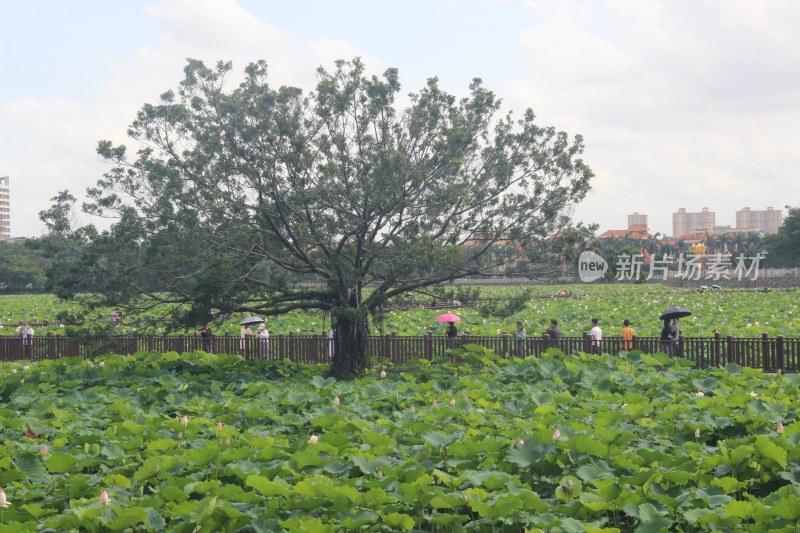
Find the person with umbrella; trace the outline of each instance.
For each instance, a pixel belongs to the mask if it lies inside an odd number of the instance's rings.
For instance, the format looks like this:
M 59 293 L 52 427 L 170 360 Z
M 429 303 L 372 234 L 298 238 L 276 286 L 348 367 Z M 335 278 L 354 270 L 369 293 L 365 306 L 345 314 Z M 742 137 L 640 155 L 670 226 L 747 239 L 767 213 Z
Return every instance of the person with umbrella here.
M 248 337 L 252 337 L 256 334 L 250 329 L 250 325 L 253 324 L 263 322 L 262 318 L 256 316 L 252 316 L 245 319 L 241 322 L 242 327 L 240 329 L 240 348 L 242 356 L 246 356 L 247 352 L 248 344 Z
M 447 346 L 452 348 L 456 346 L 456 340 L 458 335 L 458 331 L 455 326 L 455 322 L 461 320 L 459 316 L 452 313 L 446 313 L 437 317 L 436 322 L 442 323 L 446 321 L 449 325 L 446 331 L 447 342 Z
M 663 321 L 664 325 L 662 328 L 660 337 L 662 348 L 666 354 L 674 357 L 678 355 L 678 344 L 681 333 L 677 319 L 692 315 L 692 313 L 683 307 L 673 307 L 665 310 L 659 318 Z

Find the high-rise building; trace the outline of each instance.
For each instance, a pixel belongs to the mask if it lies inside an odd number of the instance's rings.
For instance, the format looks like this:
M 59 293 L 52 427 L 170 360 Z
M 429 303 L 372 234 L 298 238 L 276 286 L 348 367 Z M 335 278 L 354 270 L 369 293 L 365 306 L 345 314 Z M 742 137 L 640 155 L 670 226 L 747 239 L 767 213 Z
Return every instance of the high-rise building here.
M 0 239 L 10 239 L 10 191 L 9 176 L 0 176 Z
M 769 206 L 766 210 L 752 210 L 748 207 L 745 207 L 740 210 L 736 211 L 736 228 L 755 228 L 766 233 L 777 233 L 783 221 L 782 210 L 776 210 Z
M 640 214 L 637 212 L 632 213 L 627 216 L 628 220 L 628 228 L 632 228 L 634 226 L 643 226 L 648 227 L 648 215 L 644 214 Z
M 704 207 L 701 212 L 687 212 L 685 208 L 680 208 L 677 212 L 673 213 L 673 237 L 679 238 L 685 235 L 693 234 L 699 229 L 707 229 L 710 231 L 716 226 L 715 219 L 715 212 L 710 212 L 708 208 Z

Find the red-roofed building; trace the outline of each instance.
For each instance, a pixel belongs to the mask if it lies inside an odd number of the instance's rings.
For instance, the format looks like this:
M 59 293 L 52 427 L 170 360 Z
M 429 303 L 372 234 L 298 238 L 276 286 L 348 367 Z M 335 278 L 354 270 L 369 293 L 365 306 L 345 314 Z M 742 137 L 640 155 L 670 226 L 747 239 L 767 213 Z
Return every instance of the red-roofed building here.
M 639 224 L 635 224 L 624 230 L 608 230 L 599 235 L 598 238 L 602 239 L 611 238 L 622 238 L 645 239 L 650 239 L 651 236 L 646 225 Z

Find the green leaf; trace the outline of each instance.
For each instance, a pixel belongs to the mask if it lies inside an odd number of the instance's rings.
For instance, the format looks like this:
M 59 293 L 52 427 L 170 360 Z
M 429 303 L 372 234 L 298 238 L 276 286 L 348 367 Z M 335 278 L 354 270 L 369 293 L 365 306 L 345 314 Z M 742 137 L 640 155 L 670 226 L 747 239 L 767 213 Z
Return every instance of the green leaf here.
M 393 512 L 383 516 L 383 522 L 390 527 L 406 531 L 413 529 L 415 524 L 413 518 L 405 514 Z
M 245 483 L 248 486 L 253 488 L 262 495 L 267 497 L 284 496 L 290 493 L 290 487 L 282 478 L 276 478 L 272 481 L 263 476 L 254 474 L 247 477 Z
M 768 437 L 760 436 L 756 438 L 755 447 L 758 451 L 761 457 L 769 459 L 779 465 L 783 469 L 785 469 L 787 465 L 787 452 L 782 448 L 773 442 Z

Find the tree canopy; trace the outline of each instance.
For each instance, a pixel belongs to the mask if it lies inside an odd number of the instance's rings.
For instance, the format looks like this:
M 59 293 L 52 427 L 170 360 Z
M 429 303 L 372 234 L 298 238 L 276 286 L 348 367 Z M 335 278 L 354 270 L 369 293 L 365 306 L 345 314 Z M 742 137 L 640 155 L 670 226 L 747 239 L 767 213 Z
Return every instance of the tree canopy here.
M 485 271 L 501 262 L 518 261 L 568 221 L 569 209 L 586 195 L 593 172 L 581 159 L 583 138 L 538 125 L 530 108 L 519 117 L 500 113 L 501 101 L 476 78 L 469 86 L 468 95 L 460 99 L 443 91 L 434 77 L 420 90 L 403 98 L 396 68 L 387 70 L 380 76 L 367 76 L 361 60 L 338 61 L 332 71 L 319 67 L 317 88 L 308 94 L 296 87 L 270 87 L 266 62 L 250 63 L 237 87 L 228 88 L 232 65 L 222 61 L 212 68 L 190 59 L 178 89 L 164 93 L 157 104 L 145 104 L 127 132 L 138 147 L 133 157 L 125 146 L 99 141 L 98 152 L 112 167 L 89 193 L 84 212 L 115 219 L 108 231 L 69 227 L 66 214 L 74 200 L 64 193 L 43 217 L 53 233 L 68 234 L 81 253 L 70 262 L 93 279 L 91 284 L 108 305 L 146 305 L 163 302 L 178 304 L 174 316 L 190 324 L 207 320 L 209 308 L 274 315 L 300 309 L 320 309 L 331 313 L 336 346 L 333 367 L 335 376 L 357 376 L 368 364 L 363 351 L 371 312 L 396 295 Z M 60 284 L 63 293 L 78 283 L 66 275 Z M 501 244 L 520 253 L 491 253 Z
M 792 207 L 786 206 L 788 212 L 777 234 L 767 235 L 765 239 L 765 245 L 768 253 L 767 257 L 770 266 L 778 266 L 789 267 L 800 266 L 800 207 Z

